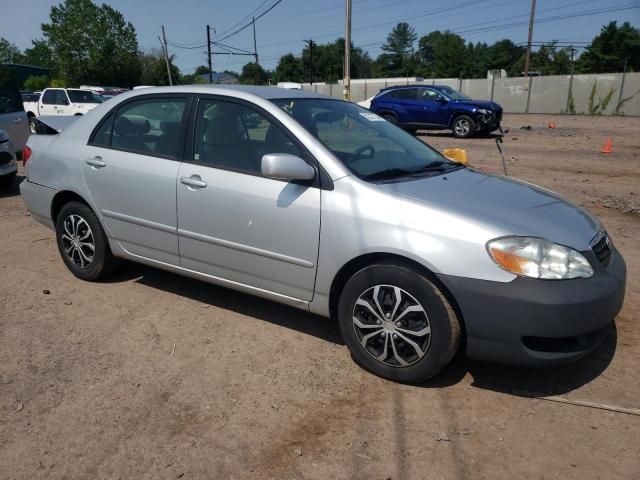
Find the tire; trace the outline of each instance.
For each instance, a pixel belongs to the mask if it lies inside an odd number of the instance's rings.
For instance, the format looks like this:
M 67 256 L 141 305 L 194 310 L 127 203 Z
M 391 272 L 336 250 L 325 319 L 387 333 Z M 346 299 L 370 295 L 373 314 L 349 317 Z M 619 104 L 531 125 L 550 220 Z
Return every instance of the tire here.
M 107 237 L 95 213 L 84 203 L 73 201 L 64 205 L 58 215 L 56 222 L 56 237 L 59 252 L 67 268 L 78 278 L 89 281 L 95 281 L 105 277 L 114 269 L 117 263 L 111 252 Z M 88 245 L 93 245 L 93 256 L 91 256 L 92 248 Z
M 395 125 L 398 125 L 398 120 L 395 114 L 391 113 L 383 113 L 379 115 L 389 122 Z
M 463 139 L 472 137 L 475 133 L 476 125 L 474 120 L 470 117 L 466 115 L 460 115 L 453 120 L 452 129 L 454 137 Z
M 14 172 L 7 175 L 0 176 L 0 187 L 5 188 L 9 187 L 13 182 L 13 181 L 16 176 L 16 172 Z
M 460 343 L 461 331 L 460 323 L 453 309 L 438 286 L 426 277 L 406 266 L 386 262 L 369 266 L 355 273 L 347 282 L 341 294 L 338 307 L 338 319 L 343 338 L 355 362 L 367 370 L 383 378 L 404 383 L 421 383 L 435 375 L 448 364 L 455 354 Z M 380 309 L 374 299 L 376 292 L 378 296 Z M 400 303 L 396 302 L 398 291 L 400 295 Z M 415 346 L 410 345 L 405 339 L 411 340 Z
M 29 129 L 31 134 L 37 134 L 38 132 L 37 121 L 35 116 L 30 116 L 28 120 L 29 120 Z

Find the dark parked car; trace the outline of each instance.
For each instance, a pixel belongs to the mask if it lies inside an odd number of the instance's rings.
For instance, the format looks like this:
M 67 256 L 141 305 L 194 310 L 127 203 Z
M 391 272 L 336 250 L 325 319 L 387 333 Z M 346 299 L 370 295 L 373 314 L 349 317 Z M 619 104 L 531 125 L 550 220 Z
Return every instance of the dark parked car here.
M 419 129 L 451 129 L 456 138 L 467 138 L 479 133 L 489 133 L 498 129 L 502 118 L 502 107 L 495 102 L 482 100 L 474 100 L 447 86 L 438 85 L 428 86 L 413 85 L 390 87 L 384 89 L 371 101 L 370 110 L 391 122 L 413 132 Z

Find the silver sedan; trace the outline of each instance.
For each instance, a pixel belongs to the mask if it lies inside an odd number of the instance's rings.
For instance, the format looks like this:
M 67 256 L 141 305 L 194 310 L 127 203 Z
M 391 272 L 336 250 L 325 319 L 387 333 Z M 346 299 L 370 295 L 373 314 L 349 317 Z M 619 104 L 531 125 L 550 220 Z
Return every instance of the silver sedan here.
M 25 151 L 26 180 L 21 184 L 22 196 L 33 217 L 56 231 L 59 252 L 68 269 L 79 278 L 94 281 L 104 277 L 124 258 L 239 290 L 336 319 L 354 360 L 373 373 L 400 382 L 421 382 L 441 371 L 463 344 L 468 357 L 531 366 L 569 361 L 591 352 L 607 335 L 624 300 L 626 270 L 624 260 L 597 219 L 551 192 L 510 178 L 490 175 L 450 161 L 418 139 L 355 104 L 299 91 L 262 87 L 186 86 L 138 90 L 115 97 L 69 125 L 58 135 L 32 135 Z

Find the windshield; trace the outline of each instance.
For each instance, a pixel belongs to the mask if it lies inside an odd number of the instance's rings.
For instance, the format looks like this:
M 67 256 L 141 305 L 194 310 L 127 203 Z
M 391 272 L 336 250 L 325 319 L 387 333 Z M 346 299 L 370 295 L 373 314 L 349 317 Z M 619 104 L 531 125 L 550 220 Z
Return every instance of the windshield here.
M 410 134 L 393 125 L 375 114 L 351 102 L 325 99 L 305 98 L 301 99 L 276 99 L 272 101 L 290 115 L 319 140 L 352 171 L 361 178 L 370 179 L 384 179 L 405 177 L 428 168 L 438 167 L 428 171 L 433 174 L 449 168 L 460 167 L 460 164 L 450 162 L 439 153 Z
M 451 99 L 454 100 L 471 100 L 471 98 L 449 87 L 445 86 L 446 87 L 442 87 L 439 89 Z
M 103 100 L 97 95 L 90 91 L 78 90 L 68 90 L 68 94 L 71 102 L 74 103 L 103 103 Z

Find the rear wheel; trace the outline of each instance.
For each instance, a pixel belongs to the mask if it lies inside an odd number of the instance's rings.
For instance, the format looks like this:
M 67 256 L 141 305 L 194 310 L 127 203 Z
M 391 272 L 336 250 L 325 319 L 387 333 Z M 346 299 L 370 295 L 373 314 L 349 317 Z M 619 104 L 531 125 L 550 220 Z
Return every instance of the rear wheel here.
M 380 116 L 389 122 L 395 125 L 399 125 L 397 124 L 399 123 L 397 117 L 392 113 L 382 113 Z
M 456 138 L 468 138 L 474 135 L 476 127 L 475 121 L 470 117 L 466 115 L 461 115 L 456 117 L 453 123 L 452 127 L 453 133 Z
M 370 266 L 354 274 L 345 285 L 339 301 L 338 315 L 342 335 L 355 361 L 364 368 L 379 376 L 396 381 L 410 383 L 419 383 L 432 377 L 448 364 L 456 352 L 460 341 L 460 326 L 457 316 L 443 294 L 433 282 L 408 267 L 391 263 L 383 263 Z
M 4 188 L 10 186 L 16 176 L 16 172 L 6 175 L 0 176 L 0 187 Z
M 78 202 L 70 202 L 63 206 L 58 215 L 56 223 L 56 233 L 58 248 L 61 256 L 67 267 L 75 276 L 84 280 L 94 281 L 104 277 L 115 267 L 116 261 L 112 254 L 106 235 L 95 213 L 85 204 Z

